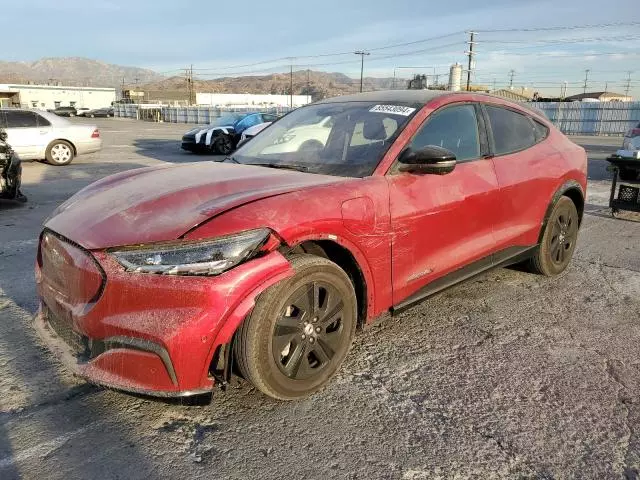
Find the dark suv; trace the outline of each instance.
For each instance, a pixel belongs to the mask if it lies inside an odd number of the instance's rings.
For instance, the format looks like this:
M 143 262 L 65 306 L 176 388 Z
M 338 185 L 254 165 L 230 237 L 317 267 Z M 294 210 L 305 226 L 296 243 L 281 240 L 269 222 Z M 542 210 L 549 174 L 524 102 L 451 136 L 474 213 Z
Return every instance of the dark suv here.
M 68 117 L 73 117 L 77 115 L 77 111 L 75 107 L 71 106 L 61 106 L 54 109 L 47 110 L 50 112 L 55 114 L 59 116 Z

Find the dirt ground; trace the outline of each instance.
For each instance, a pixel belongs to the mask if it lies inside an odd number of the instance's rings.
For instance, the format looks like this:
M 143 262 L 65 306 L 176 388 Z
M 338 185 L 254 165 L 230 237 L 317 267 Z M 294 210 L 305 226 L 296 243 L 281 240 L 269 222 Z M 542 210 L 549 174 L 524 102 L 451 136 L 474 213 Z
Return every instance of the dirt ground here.
M 98 121 L 105 143 L 103 152 L 77 159 L 70 167 L 59 168 L 31 162 L 24 165 L 24 191 L 30 202 L 23 204 L 0 203 L 0 479 L 139 478 L 325 479 L 330 478 L 394 479 L 483 478 L 591 479 L 638 478 L 640 455 L 640 216 L 631 213 L 614 220 L 606 208 L 610 175 L 603 159 L 620 145 L 621 138 L 575 138 L 589 150 L 590 175 L 588 205 L 574 261 L 564 276 L 552 280 L 511 269 L 497 269 L 435 296 L 398 316 L 360 333 L 339 375 L 326 389 L 301 402 L 287 403 L 272 401 L 240 381 L 225 392 L 216 390 L 210 406 L 188 406 L 141 398 L 90 386 L 70 376 L 35 339 L 30 322 L 37 306 L 33 276 L 37 237 L 43 221 L 59 203 L 90 182 L 117 171 L 165 162 L 207 161 L 179 151 L 178 141 L 186 126 L 107 119 Z

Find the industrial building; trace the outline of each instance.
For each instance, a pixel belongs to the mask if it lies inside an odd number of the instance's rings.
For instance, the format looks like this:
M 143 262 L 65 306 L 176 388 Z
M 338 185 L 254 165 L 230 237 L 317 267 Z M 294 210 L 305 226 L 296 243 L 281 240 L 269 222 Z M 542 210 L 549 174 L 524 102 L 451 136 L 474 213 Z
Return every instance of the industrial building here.
M 0 84 L 0 107 L 14 107 L 48 109 L 52 109 L 62 106 L 72 106 L 78 108 L 88 108 L 92 109 L 110 106 L 116 98 L 116 88 L 73 87 L 69 86 L 45 85 L 13 84 Z
M 212 93 L 196 93 L 196 102 L 198 105 L 211 106 L 223 106 L 228 107 L 245 106 L 268 107 L 284 107 L 289 106 L 293 100 L 293 107 L 303 106 L 312 102 L 312 97 L 309 95 L 294 95 L 256 94 L 234 94 Z
M 616 93 L 613 92 L 601 91 L 599 92 L 591 92 L 580 94 L 570 96 L 566 97 L 566 101 L 585 101 L 587 102 L 592 101 L 607 102 L 611 101 L 630 102 L 634 99 L 630 96 Z

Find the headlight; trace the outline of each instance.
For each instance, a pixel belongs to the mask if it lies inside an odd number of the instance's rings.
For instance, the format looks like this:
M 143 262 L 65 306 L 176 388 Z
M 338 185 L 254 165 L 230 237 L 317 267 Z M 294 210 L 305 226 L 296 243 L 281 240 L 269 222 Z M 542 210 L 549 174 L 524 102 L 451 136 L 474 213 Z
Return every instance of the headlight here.
M 153 245 L 123 249 L 109 252 L 129 271 L 170 275 L 217 275 L 241 263 L 254 256 L 267 242 L 271 233 L 269 229 L 259 229 L 206 241 L 190 242 L 178 242 L 171 244 Z

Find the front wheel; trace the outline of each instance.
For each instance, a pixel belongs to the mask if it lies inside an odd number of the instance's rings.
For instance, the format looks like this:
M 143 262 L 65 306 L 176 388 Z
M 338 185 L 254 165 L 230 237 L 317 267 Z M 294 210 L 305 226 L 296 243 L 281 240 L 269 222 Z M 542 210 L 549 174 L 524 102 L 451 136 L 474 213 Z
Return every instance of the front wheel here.
M 563 272 L 570 262 L 576 246 L 579 226 L 579 219 L 576 207 L 572 200 L 567 197 L 563 196 L 558 201 L 554 207 L 545 227 L 541 242 L 530 262 L 531 271 L 548 276 L 554 276 Z
M 213 153 L 224 155 L 228 155 L 232 153 L 234 149 L 233 141 L 229 135 L 223 134 L 219 134 L 213 141 L 212 145 L 212 149 Z
M 68 165 L 74 159 L 74 151 L 72 145 L 67 142 L 62 140 L 51 142 L 46 151 L 46 161 L 50 164 L 57 166 L 61 166 Z
M 307 396 L 325 386 L 340 367 L 350 348 L 357 324 L 357 302 L 353 286 L 347 274 L 336 264 L 324 258 L 304 254 L 291 256 L 291 263 L 296 274 L 270 288 L 259 297 L 251 314 L 242 324 L 235 337 L 235 354 L 242 376 L 267 395 L 280 400 L 293 400 Z

